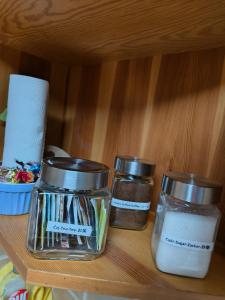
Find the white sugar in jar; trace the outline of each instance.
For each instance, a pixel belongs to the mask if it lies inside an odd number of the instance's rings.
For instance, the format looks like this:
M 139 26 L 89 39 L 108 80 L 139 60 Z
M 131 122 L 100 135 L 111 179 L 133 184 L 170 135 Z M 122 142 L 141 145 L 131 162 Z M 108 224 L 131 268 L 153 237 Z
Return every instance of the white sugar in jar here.
M 222 186 L 206 179 L 192 174 L 184 174 L 169 172 L 163 176 L 162 187 L 162 191 L 159 203 L 157 207 L 157 212 L 152 237 L 152 250 L 156 265 L 159 270 L 163 272 L 191 277 L 204 278 L 208 272 L 221 214 L 216 205 L 219 201 L 221 196 Z

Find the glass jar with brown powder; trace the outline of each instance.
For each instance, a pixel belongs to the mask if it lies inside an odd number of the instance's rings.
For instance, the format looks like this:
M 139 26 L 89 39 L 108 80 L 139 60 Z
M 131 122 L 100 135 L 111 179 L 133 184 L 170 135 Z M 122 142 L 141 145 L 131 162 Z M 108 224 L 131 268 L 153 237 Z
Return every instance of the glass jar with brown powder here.
M 115 159 L 115 174 L 113 182 L 111 210 L 110 222 L 111 226 L 120 228 L 136 230 L 143 230 L 146 226 L 151 199 L 151 190 L 153 186 L 153 176 L 155 168 L 155 164 L 145 160 L 136 157 L 124 156 L 117 156 Z

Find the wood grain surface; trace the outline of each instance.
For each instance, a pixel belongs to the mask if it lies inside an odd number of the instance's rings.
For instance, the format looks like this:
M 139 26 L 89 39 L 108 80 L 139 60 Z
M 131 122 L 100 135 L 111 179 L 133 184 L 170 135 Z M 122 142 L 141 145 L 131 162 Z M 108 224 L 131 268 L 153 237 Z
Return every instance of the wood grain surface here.
M 162 1 L 158 0 L 145 1 L 125 0 L 121 1 L 111 0 L 78 0 L 74 1 L 68 0 L 36 0 L 0 0 L 0 43 L 51 60 L 75 62 L 79 60 L 90 61 L 105 59 L 144 57 L 159 53 L 179 52 L 225 46 L 225 2 L 221 0 L 166 0 Z
M 20 56 L 20 52 L 18 51 L 3 47 L 0 47 L 0 112 L 3 112 L 6 107 L 7 103 L 8 86 L 9 80 L 9 75 L 12 73 L 17 73 L 19 68 Z M 1 158 L 2 160 L 3 140 L 4 139 L 5 123 L 1 121 L 0 121 L 0 148 Z
M 115 155 L 130 155 L 142 157 L 156 163 L 155 187 L 152 202 L 152 209 L 155 209 L 160 189 L 161 180 L 163 173 L 169 170 L 181 172 L 194 172 L 225 184 L 225 78 L 224 49 L 216 49 L 179 54 L 173 54 L 140 59 L 108 62 L 100 65 L 84 66 L 72 68 L 67 102 L 70 105 L 66 108 L 67 114 L 73 115 L 71 108 L 74 112 L 75 117 L 67 120 L 68 129 L 65 133 L 63 147 L 74 156 L 78 156 L 103 162 L 112 168 Z M 221 206 L 223 216 L 219 233 L 219 238 L 225 245 L 225 188 Z
M 103 256 L 93 261 L 86 262 L 72 261 L 60 261 L 38 260 L 33 258 L 27 251 L 25 247 L 26 241 L 27 216 L 22 216 L 12 217 L 0 216 L 0 242 L 14 263 L 16 268 L 22 275 L 27 282 L 38 285 L 72 289 L 79 291 L 88 291 L 103 294 L 130 297 L 132 298 L 164 300 L 168 299 L 168 295 L 173 299 L 177 300 L 181 299 L 188 300 L 206 299 L 210 300 L 217 299 L 225 299 L 225 288 L 224 284 L 225 270 L 225 262 L 224 257 L 218 254 L 214 255 L 211 267 L 208 276 L 203 280 L 194 279 L 168 275 L 158 271 L 155 267 L 152 259 L 150 245 L 150 238 L 152 226 L 152 217 L 149 221 L 149 225 L 146 230 L 141 232 L 115 229 L 111 228 L 109 232 L 106 251 Z

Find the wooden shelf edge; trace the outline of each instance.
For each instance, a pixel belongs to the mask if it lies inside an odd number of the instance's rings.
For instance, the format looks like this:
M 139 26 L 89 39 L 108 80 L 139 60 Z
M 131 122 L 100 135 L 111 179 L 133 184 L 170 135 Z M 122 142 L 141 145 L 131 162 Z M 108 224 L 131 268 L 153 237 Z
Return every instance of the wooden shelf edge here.
M 7 254 L 9 258 L 12 262 L 15 267 L 17 272 L 22 276 L 25 281 L 27 277 L 27 270 L 25 265 L 22 260 L 19 260 L 17 254 L 16 250 L 12 249 L 8 243 L 7 240 L 3 239 L 2 235 L 0 230 L 0 245 L 6 253 Z
M 13 217 L 0 217 L 0 242 L 6 252 L 18 271 L 27 283 L 51 287 L 81 291 L 95 292 L 99 294 L 142 299 L 151 299 L 159 300 L 168 299 L 168 295 L 175 300 L 187 300 L 191 299 L 195 300 L 206 299 L 210 300 L 217 299 L 225 299 L 225 287 L 222 279 L 225 273 L 222 267 L 225 263 L 225 259 L 217 254 L 215 258 L 214 266 L 210 272 L 211 278 L 204 280 L 198 280 L 173 276 L 159 272 L 155 268 L 151 259 L 149 243 L 150 225 L 146 231 L 142 232 L 134 232 L 121 230 L 111 229 L 109 236 L 108 246 L 104 255 L 92 262 L 54 261 L 46 261 L 34 259 L 25 248 L 26 228 L 27 220 L 27 216 Z M 222 261 L 221 269 L 217 275 L 213 274 L 220 265 Z M 214 291 L 214 282 L 215 284 L 215 294 Z M 211 285 L 210 289 L 207 285 Z

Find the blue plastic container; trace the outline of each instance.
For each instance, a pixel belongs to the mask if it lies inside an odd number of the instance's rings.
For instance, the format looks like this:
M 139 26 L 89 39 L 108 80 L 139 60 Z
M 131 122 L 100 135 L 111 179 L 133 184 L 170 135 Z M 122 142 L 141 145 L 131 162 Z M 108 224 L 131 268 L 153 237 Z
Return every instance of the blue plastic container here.
M 25 214 L 29 213 L 30 203 L 31 192 L 33 188 L 35 183 L 24 183 L 20 184 L 4 183 L 0 183 L 0 214 L 3 215 L 18 215 Z

